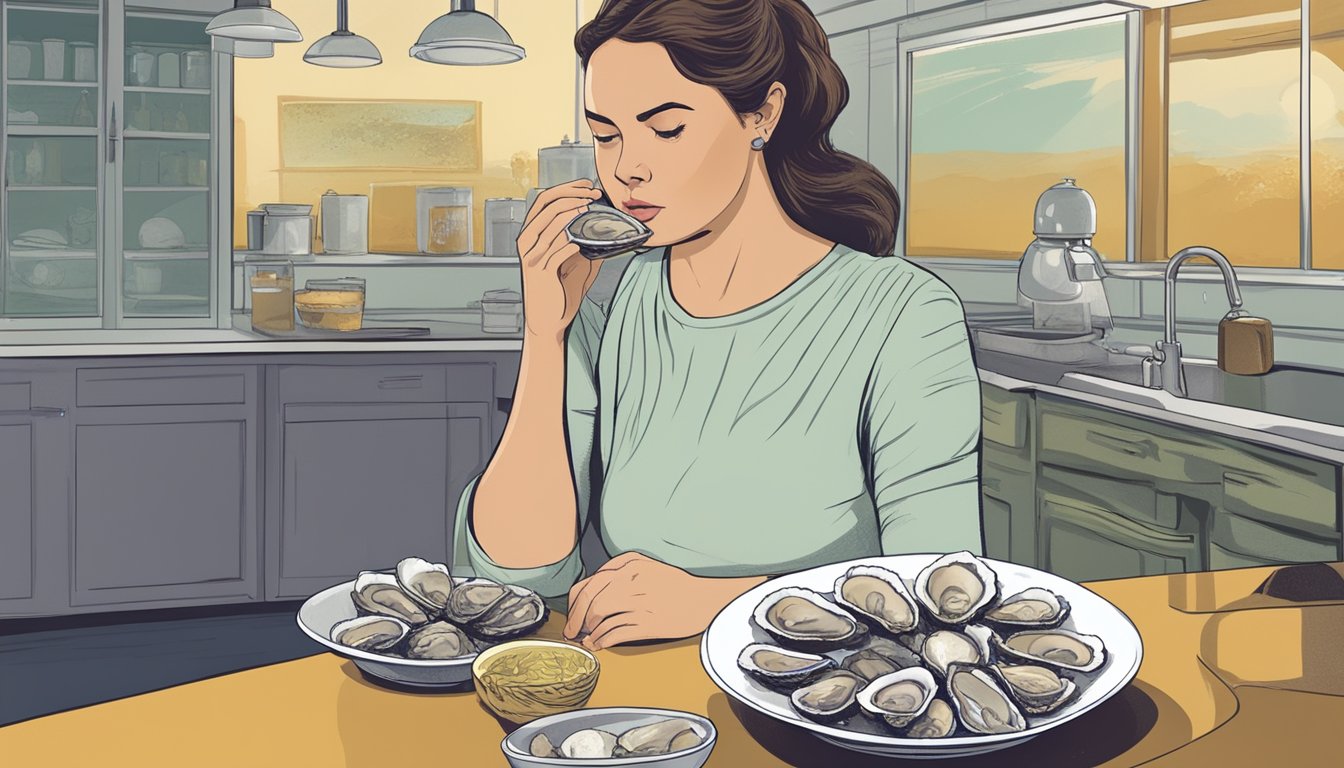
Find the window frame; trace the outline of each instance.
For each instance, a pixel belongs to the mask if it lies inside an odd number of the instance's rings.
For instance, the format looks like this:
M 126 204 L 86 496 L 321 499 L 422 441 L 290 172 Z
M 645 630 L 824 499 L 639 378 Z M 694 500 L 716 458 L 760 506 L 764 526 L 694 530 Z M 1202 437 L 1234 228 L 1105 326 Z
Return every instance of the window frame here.
M 909 199 L 913 95 L 913 54 L 923 51 L 1121 16 L 1125 25 L 1126 109 L 1125 125 L 1126 235 L 1125 260 L 1106 261 L 1106 267 L 1118 275 L 1161 278 L 1161 268 L 1171 254 L 1158 261 L 1140 261 L 1141 238 L 1152 233 L 1142 231 L 1144 182 L 1140 169 L 1144 127 L 1143 92 L 1145 77 L 1145 24 L 1151 21 L 1148 13 L 1160 14 L 1165 36 L 1167 11 L 1143 11 L 1130 6 L 1110 2 L 1012 19 L 983 23 L 901 39 L 898 46 L 896 115 L 897 169 L 896 187 L 902 201 Z M 1312 136 L 1309 106 L 1299 114 L 1300 132 L 1299 158 L 1301 187 L 1299 216 L 1300 262 L 1297 267 L 1272 267 L 1236 266 L 1243 283 L 1337 284 L 1344 271 L 1312 267 Z M 1301 105 L 1311 105 L 1311 0 L 1301 0 L 1300 73 Z M 1015 270 L 1019 261 L 976 258 L 971 256 L 945 256 L 937 257 L 908 257 L 919 263 L 965 266 L 975 264 L 987 270 Z M 900 217 L 896 241 L 896 254 L 907 257 L 907 217 Z M 1197 273 L 1217 271 L 1212 265 L 1192 264 L 1185 268 Z

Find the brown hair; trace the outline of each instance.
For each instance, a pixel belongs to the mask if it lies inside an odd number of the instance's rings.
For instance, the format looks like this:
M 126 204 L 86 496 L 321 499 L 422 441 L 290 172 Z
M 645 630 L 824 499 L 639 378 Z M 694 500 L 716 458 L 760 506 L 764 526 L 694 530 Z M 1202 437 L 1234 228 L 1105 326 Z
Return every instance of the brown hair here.
M 834 148 L 828 133 L 848 100 L 848 85 L 831 55 L 825 32 L 802 0 L 605 0 L 595 18 L 577 32 L 574 45 L 585 67 L 599 45 L 614 38 L 633 43 L 654 42 L 662 44 L 679 72 L 691 81 L 717 89 L 739 115 L 755 112 L 764 102 L 770 85 L 778 80 L 787 90 L 784 109 L 764 153 L 767 169 L 775 193 L 789 217 L 812 233 L 876 256 L 892 254 L 900 209 L 898 194 L 888 179 L 867 162 Z

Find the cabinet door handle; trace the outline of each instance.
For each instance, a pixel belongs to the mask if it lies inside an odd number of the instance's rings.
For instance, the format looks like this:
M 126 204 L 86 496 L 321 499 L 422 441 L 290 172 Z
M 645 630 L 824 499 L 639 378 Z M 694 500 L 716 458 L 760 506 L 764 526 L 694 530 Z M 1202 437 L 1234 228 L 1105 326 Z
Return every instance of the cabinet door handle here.
M 37 418 L 57 418 L 66 416 L 66 409 L 57 407 L 37 407 L 24 410 L 0 410 L 0 417 L 21 417 L 25 416 Z
M 119 140 L 116 110 L 116 104 L 114 103 L 111 108 L 110 120 L 108 138 L 108 163 L 115 163 L 117 155 L 116 148 Z
M 1141 458 L 1148 458 L 1154 454 L 1153 444 L 1148 440 L 1134 441 L 1128 440 L 1103 433 L 1087 430 L 1088 439 L 1100 445 L 1129 455 Z
M 391 376 L 380 379 L 377 385 L 379 389 L 417 389 L 421 387 L 423 382 L 423 375 L 418 375 L 395 376 Z

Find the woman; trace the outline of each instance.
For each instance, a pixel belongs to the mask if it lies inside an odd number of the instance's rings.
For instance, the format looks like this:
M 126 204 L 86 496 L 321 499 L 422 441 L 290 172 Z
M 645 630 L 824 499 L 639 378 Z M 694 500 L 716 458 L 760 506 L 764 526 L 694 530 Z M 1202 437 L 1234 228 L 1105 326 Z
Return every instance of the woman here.
M 898 211 L 895 190 L 872 166 L 833 149 L 827 135 L 848 94 L 821 27 L 800 0 L 608 0 L 575 39 L 586 69 L 586 103 L 601 184 L 615 203 L 649 224 L 653 249 L 628 261 L 608 309 L 585 297 L 600 268 L 567 242 L 563 227 L 602 193 L 582 180 L 540 194 L 519 237 L 526 329 L 514 406 L 500 445 L 481 477 L 465 490 L 458 511 L 458 557 L 483 576 L 570 598 L 565 635 L 595 647 L 697 634 L 729 600 L 774 575 L 845 559 L 899 552 L 981 550 L 978 468 L 980 393 L 963 312 L 956 295 L 932 274 L 892 254 Z M 584 581 L 577 541 L 591 523 L 614 558 Z

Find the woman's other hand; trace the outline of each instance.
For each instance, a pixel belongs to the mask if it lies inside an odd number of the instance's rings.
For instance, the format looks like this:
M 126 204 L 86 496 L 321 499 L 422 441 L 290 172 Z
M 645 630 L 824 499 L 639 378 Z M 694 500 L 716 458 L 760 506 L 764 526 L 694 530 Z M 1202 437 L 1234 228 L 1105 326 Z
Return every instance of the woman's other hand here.
M 697 577 L 675 567 L 632 551 L 613 558 L 590 577 L 574 585 L 569 594 L 569 615 L 563 632 L 566 638 L 581 641 L 587 648 L 595 650 L 635 641 L 685 638 L 703 632 L 717 613 L 736 596 L 765 581 L 765 577 L 723 578 Z
M 540 193 L 530 209 L 517 241 L 521 264 L 525 327 L 528 335 L 552 339 L 562 337 L 575 316 L 583 298 L 599 271 L 599 264 L 580 255 L 578 246 L 569 242 L 564 228 L 578 215 L 588 210 L 588 205 L 601 197 L 601 192 L 587 178 L 548 188 Z

